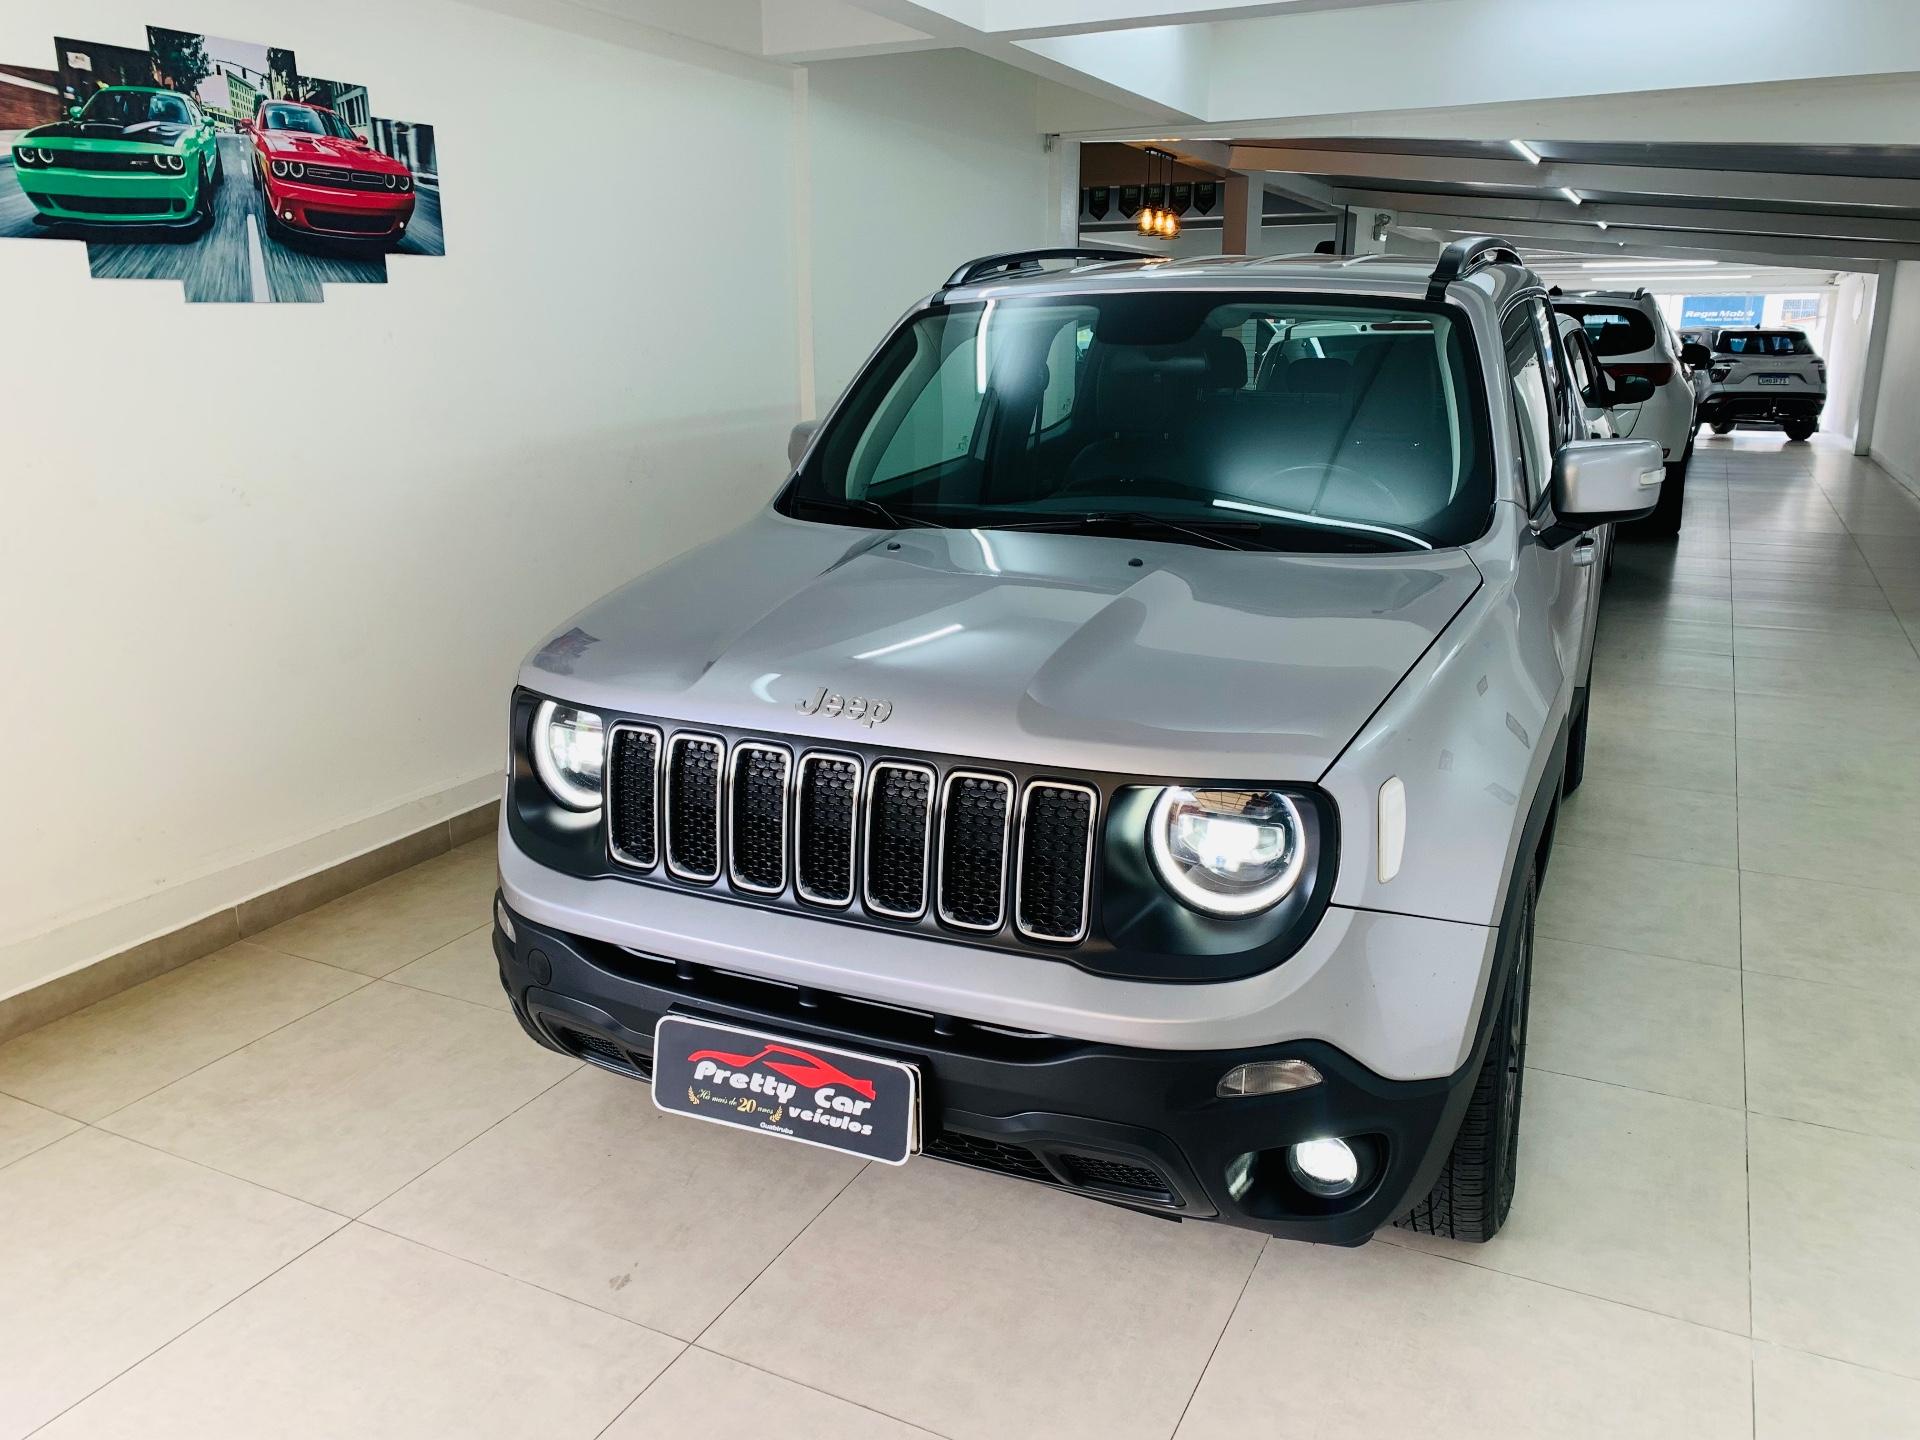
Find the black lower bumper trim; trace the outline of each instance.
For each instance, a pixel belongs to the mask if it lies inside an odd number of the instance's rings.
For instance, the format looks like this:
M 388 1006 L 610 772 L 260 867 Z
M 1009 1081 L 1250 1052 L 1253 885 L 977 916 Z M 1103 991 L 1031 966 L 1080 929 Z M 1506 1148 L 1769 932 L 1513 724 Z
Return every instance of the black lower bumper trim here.
M 1426 1193 L 1450 1147 L 1471 1089 L 1472 1062 L 1451 1078 L 1387 1081 L 1328 1044 L 1305 1042 L 1227 1051 L 1173 1052 L 1123 1048 L 999 1028 L 635 953 L 546 928 L 513 914 L 514 941 L 496 926 L 494 944 L 504 986 L 523 1025 L 539 1043 L 640 1080 L 650 1073 L 654 1026 L 667 1013 L 688 1014 L 913 1063 L 921 1070 L 924 1095 L 923 1154 L 1174 1218 L 1212 1219 L 1281 1237 L 1337 1244 L 1359 1244 Z M 1369 1168 L 1355 1192 L 1335 1201 L 1311 1196 L 1287 1172 L 1285 1149 L 1295 1142 L 1326 1136 L 1366 1139 L 1358 1148 Z M 1321 1071 L 1323 1083 L 1281 1095 L 1222 1099 L 1215 1091 L 1222 1074 L 1240 1063 L 1303 1059 Z
M 1707 424 L 1740 421 L 1818 420 L 1824 405 L 1824 396 L 1779 396 L 1755 394 L 1714 397 L 1702 402 L 1698 412 L 1699 421 Z

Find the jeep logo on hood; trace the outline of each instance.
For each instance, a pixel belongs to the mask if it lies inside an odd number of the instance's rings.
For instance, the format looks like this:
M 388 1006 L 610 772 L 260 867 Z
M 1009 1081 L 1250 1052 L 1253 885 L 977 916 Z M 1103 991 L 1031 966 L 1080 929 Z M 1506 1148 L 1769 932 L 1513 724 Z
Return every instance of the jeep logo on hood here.
M 855 696 L 847 696 L 821 687 L 810 697 L 796 703 L 795 708 L 806 715 L 822 714 L 828 717 L 839 717 L 860 722 L 869 728 L 884 722 L 892 715 L 894 706 L 891 701 Z

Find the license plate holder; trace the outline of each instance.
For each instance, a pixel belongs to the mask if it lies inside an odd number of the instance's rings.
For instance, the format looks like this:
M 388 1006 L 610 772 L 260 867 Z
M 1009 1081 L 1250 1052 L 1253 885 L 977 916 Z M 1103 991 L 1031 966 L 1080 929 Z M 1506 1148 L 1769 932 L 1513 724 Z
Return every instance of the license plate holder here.
M 656 1024 L 651 1089 L 655 1106 L 670 1113 L 833 1150 L 892 1165 L 903 1165 L 920 1148 L 920 1073 L 912 1064 L 671 1013 Z
M 1791 383 L 1790 377 L 1777 375 L 1764 375 L 1757 378 L 1760 386 L 1785 386 Z

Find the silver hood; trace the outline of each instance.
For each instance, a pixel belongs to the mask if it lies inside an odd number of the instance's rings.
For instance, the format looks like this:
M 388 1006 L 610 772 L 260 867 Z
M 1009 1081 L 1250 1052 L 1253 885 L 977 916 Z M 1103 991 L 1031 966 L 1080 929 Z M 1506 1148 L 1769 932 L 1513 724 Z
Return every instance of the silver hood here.
M 1089 535 L 922 529 L 872 531 L 794 521 L 767 510 L 737 531 L 649 573 L 575 617 L 526 661 L 520 679 L 530 689 L 577 704 L 689 723 L 1074 769 L 1222 780 L 1316 780 L 1478 588 L 1481 577 L 1464 552 L 1333 556 L 1239 552 Z M 881 725 L 799 709 L 822 689 L 891 705 Z

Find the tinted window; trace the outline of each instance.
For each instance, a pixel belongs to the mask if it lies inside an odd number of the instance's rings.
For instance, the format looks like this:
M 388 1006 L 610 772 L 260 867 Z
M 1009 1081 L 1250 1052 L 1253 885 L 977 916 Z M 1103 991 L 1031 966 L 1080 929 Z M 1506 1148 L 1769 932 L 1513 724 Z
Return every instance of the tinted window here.
M 1588 302 L 1559 302 L 1555 308 L 1580 320 L 1596 355 L 1603 357 L 1633 354 L 1658 348 L 1658 337 L 1653 324 L 1646 314 L 1634 307 Z
M 332 113 L 300 105 L 279 104 L 266 106 L 262 114 L 262 123 L 267 130 L 324 135 L 344 139 L 353 137 L 353 132 Z
M 125 90 L 105 90 L 95 94 L 85 107 L 82 118 L 91 123 L 127 126 L 148 123 L 192 125 L 195 121 L 184 98 L 176 94 Z
M 1257 547 L 1295 549 L 1413 548 L 1463 543 L 1483 532 L 1494 495 L 1482 397 L 1464 319 L 1439 308 L 1178 292 L 1002 300 L 933 308 L 902 327 L 858 381 L 782 502 L 788 511 L 819 519 L 849 501 L 875 500 L 897 515 L 955 528 L 1034 524 L 1122 512 L 1179 523 L 1231 522 Z
M 1815 353 L 1805 336 L 1797 332 L 1781 331 L 1722 331 L 1714 348 L 1722 354 L 1782 356 L 1809 355 Z

